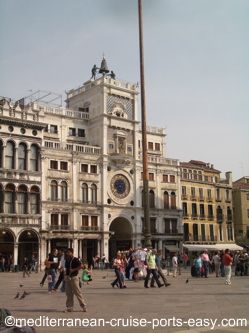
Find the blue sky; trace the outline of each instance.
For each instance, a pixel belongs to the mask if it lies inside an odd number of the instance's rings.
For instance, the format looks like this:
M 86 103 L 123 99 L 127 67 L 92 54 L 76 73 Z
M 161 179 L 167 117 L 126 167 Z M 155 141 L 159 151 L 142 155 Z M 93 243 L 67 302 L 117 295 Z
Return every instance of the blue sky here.
M 145 71 L 148 124 L 167 128 L 167 156 L 185 161 L 192 159 L 202 160 L 213 164 L 223 172 L 231 170 L 235 179 L 249 174 L 249 0 L 144 0 L 144 15 Z M 133 82 L 139 81 L 138 27 L 137 18 L 137 0 L 0 0 L 0 39 L 1 43 L 0 64 L 0 95 L 15 99 L 29 94 L 31 90 L 50 90 L 64 95 L 65 90 L 79 86 L 89 78 L 92 65 L 100 62 L 104 52 L 110 68 L 114 70 L 118 78 Z

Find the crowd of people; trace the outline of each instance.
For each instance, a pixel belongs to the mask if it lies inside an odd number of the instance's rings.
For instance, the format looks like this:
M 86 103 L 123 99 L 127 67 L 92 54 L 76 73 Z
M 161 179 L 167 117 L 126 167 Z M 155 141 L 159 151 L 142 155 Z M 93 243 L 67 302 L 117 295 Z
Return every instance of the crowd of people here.
M 25 257 L 23 258 L 22 263 L 20 267 L 21 270 L 25 272 L 24 276 L 26 275 L 30 276 L 28 275 L 32 272 L 38 272 L 38 262 L 37 257 L 33 254 L 31 258 Z M 12 254 L 4 254 L 0 253 L 0 272 L 14 272 L 16 269 L 14 263 L 14 259 Z
M 14 266 L 13 255 L 10 254 L 6 254 L 0 253 L 0 272 L 8 272 L 14 270 Z
M 194 277 L 201 277 L 208 278 L 210 274 L 215 274 L 216 277 L 224 277 L 226 286 L 231 284 L 232 267 L 234 267 L 235 274 L 240 276 L 249 275 L 249 255 L 247 251 L 231 252 L 228 249 L 224 251 L 209 252 L 205 250 L 201 253 L 196 254 L 192 260 L 187 252 L 169 254 L 163 259 L 161 250 L 142 248 L 134 249 L 130 249 L 126 251 L 118 251 L 115 258 L 109 263 L 105 255 L 100 256 L 96 255 L 92 259 L 85 262 L 79 258 L 75 257 L 73 253 L 73 249 L 64 250 L 55 249 L 49 254 L 44 263 L 44 274 L 40 284 L 42 288 L 47 281 L 48 289 L 49 294 L 56 292 L 60 288 L 61 292 L 66 292 L 66 312 L 73 311 L 74 301 L 74 295 L 75 295 L 83 311 L 86 312 L 86 303 L 82 294 L 81 286 L 92 281 L 92 270 L 112 268 L 115 273 L 115 278 L 111 283 L 112 288 L 127 288 L 127 281 L 131 281 L 135 282 L 142 281 L 145 288 L 166 287 L 170 286 L 168 279 L 169 274 L 174 278 L 181 274 L 184 269 L 191 265 L 191 275 Z M 21 266 L 23 273 L 23 277 L 29 276 L 32 271 L 38 271 L 38 265 L 36 257 L 33 254 L 30 260 L 25 257 Z M 4 271 L 8 271 L 5 261 L 0 253 L 0 270 Z
M 233 252 L 228 249 L 224 251 L 217 251 L 213 253 L 209 254 L 207 250 L 203 251 L 202 253 L 196 254 L 193 264 L 191 268 L 191 275 L 194 277 L 203 277 L 207 278 L 210 273 L 215 273 L 216 277 L 226 277 L 226 284 L 230 285 L 231 281 L 232 267 L 234 267 L 235 276 L 238 275 L 242 276 L 245 275 L 249 275 L 249 257 L 248 253 L 243 251 L 239 251 Z

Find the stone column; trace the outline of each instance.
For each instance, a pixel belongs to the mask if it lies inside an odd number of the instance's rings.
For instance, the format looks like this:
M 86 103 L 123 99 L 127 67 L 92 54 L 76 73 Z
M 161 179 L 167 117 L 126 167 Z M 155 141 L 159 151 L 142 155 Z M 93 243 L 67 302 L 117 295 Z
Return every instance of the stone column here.
M 42 269 L 47 255 L 46 243 L 46 239 L 45 238 L 41 238 L 40 244 L 39 259 L 38 264 L 38 268 L 39 266 L 41 270 Z
M 5 161 L 6 147 L 4 144 L 2 147 L 2 168 L 4 169 L 6 164 Z
M 30 149 L 27 149 L 26 158 L 26 170 L 29 171 L 30 169 Z
M 82 241 L 80 238 L 78 246 L 79 257 L 82 258 L 83 258 L 82 253 Z
M 51 242 L 49 238 L 47 241 L 47 252 L 48 254 L 51 253 Z
M 158 240 L 158 250 L 163 252 L 163 251 L 162 242 L 163 244 L 162 240 Z
M 14 243 L 14 247 L 13 260 L 14 262 L 13 263 L 15 267 L 18 263 L 18 243 Z
M 109 234 L 104 234 L 103 237 L 103 243 L 102 241 L 103 247 L 103 255 L 104 253 L 106 257 L 109 261 Z
M 74 250 L 74 256 L 77 257 L 78 257 L 78 240 L 77 239 L 73 239 L 73 243 L 72 246 Z
M 101 240 L 97 240 L 97 255 L 100 256 L 102 255 L 101 250 Z
M 15 189 L 14 196 L 14 207 L 13 207 L 14 209 L 14 213 L 17 214 L 18 212 L 18 206 L 17 193 L 17 189 Z
M 30 196 L 30 192 L 27 192 L 27 213 L 30 214 L 31 214 L 31 207 Z
M 61 227 L 61 214 L 58 214 L 58 228 L 60 231 Z
M 18 147 L 15 147 L 14 150 L 14 155 L 15 153 L 14 158 L 14 169 L 18 169 Z

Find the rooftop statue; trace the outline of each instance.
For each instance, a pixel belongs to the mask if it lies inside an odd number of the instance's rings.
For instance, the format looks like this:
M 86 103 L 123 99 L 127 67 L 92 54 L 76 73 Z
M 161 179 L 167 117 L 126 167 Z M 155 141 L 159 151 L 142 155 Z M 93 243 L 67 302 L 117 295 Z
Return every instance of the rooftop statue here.
M 102 74 L 102 76 L 109 76 L 113 79 L 117 78 L 116 77 L 115 73 L 111 70 L 111 72 L 109 71 L 105 57 L 103 55 L 103 59 L 102 59 L 100 68 L 96 66 L 96 64 L 93 65 L 91 72 L 92 75 L 90 80 L 96 80 L 97 73 L 98 74 Z

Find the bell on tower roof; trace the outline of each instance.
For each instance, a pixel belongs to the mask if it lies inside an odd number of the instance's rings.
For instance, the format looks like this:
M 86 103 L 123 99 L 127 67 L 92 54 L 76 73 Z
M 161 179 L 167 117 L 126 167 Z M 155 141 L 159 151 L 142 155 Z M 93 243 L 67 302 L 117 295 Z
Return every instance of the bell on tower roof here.
M 101 66 L 99 70 L 99 73 L 103 75 L 104 77 L 108 72 L 109 74 L 109 71 L 105 57 L 103 55 L 103 58 L 101 62 Z

